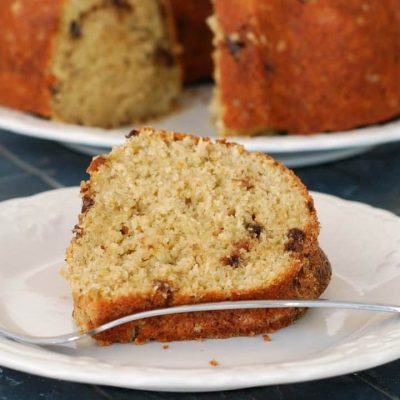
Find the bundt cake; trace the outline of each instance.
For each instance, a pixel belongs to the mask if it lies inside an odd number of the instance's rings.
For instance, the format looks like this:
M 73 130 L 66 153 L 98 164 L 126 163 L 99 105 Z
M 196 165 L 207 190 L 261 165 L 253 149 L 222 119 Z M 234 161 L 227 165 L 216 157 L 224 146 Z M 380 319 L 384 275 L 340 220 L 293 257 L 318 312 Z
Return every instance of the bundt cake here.
M 0 104 L 54 119 L 76 124 L 99 126 L 108 128 L 139 121 L 168 112 L 179 94 L 181 85 L 181 70 L 177 59 L 179 48 L 175 37 L 173 17 L 169 2 L 164 0 L 3 0 L 0 7 Z
M 112 150 L 110 154 L 94 158 L 88 169 L 90 180 L 81 184 L 82 209 L 74 236 L 67 250 L 68 276 L 74 300 L 74 320 L 83 331 L 128 314 L 145 310 L 176 305 L 229 300 L 289 298 L 317 298 L 325 289 L 330 279 L 330 264 L 318 244 L 319 225 L 312 199 L 301 182 L 291 171 L 262 153 L 249 153 L 241 146 L 223 141 L 212 142 L 206 138 L 145 128 L 133 132 L 125 145 Z M 267 333 L 288 325 L 304 313 L 304 309 L 258 309 L 204 312 L 160 317 L 129 323 L 98 335 L 97 340 L 102 344 L 133 341 L 140 343 L 149 340 L 167 341 L 185 339 L 216 338 Z
M 215 54 L 215 77 L 217 84 L 213 106 L 219 132 L 223 136 L 238 135 L 252 135 L 281 132 L 304 134 L 328 131 L 340 131 L 384 121 L 400 115 L 400 0 L 214 0 L 214 17 L 209 21 L 214 30 Z
M 214 0 L 214 13 L 209 22 L 214 32 L 214 72 L 216 87 L 212 108 L 219 136 L 246 136 L 281 133 L 300 134 L 346 130 L 386 121 L 400 115 L 400 0 Z M 64 122 L 109 128 L 141 121 L 170 112 L 183 84 L 209 78 L 211 73 L 211 34 L 204 21 L 212 11 L 211 0 L 3 0 L 0 5 L 0 104 Z

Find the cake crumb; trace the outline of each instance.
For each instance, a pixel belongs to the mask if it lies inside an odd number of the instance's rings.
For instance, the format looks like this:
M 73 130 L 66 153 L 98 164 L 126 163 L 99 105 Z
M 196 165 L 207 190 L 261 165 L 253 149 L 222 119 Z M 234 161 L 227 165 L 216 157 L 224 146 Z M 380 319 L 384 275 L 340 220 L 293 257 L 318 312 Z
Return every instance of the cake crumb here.
M 169 349 L 170 346 L 168 345 L 163 345 L 163 349 L 165 350 Z
M 209 363 L 212 367 L 216 367 L 220 365 L 218 361 L 214 359 L 213 359 L 209 361 Z
M 269 342 L 271 341 L 271 337 L 268 335 L 262 335 L 263 341 L 265 342 Z
M 69 277 L 68 269 L 67 265 L 63 265 L 59 267 L 59 271 L 58 272 L 60 276 L 66 279 L 70 278 Z

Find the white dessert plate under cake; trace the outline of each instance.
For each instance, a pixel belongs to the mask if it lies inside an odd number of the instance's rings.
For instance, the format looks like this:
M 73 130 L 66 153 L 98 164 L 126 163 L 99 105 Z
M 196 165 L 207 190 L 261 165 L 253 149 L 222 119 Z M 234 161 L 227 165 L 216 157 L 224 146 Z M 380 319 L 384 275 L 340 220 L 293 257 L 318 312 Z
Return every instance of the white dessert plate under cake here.
M 367 151 L 374 146 L 385 143 L 400 141 L 400 120 L 350 131 L 308 136 L 302 135 L 262 136 L 250 138 L 228 138 L 242 144 L 250 151 L 260 151 L 269 153 L 290 167 L 295 167 L 322 163 L 345 158 Z M 123 143 L 126 135 L 132 127 L 127 127 L 109 130 L 58 123 L 37 117 L 21 112 L 0 107 L 0 128 L 19 134 L 45 139 L 57 141 L 86 154 L 95 155 L 108 152 L 111 147 Z M 157 128 L 185 132 L 191 132 L 202 136 L 216 137 L 216 133 L 210 118 L 209 107 L 212 89 L 210 83 L 186 89 L 179 106 L 172 114 L 154 121 L 148 121 L 145 125 Z
M 139 389 L 174 391 L 211 391 L 296 382 L 336 376 L 372 367 L 400 358 L 400 318 L 389 314 L 343 310 L 321 310 L 313 309 L 295 324 L 270 335 L 271 341 L 264 341 L 261 336 L 216 340 L 172 342 L 166 350 L 161 343 L 152 342 L 141 346 L 130 344 L 97 347 L 91 339 L 64 347 L 49 347 L 43 348 L 16 343 L 4 338 L 0 338 L 0 365 L 35 374 L 66 380 Z M 0 283 L 0 325 L 16 332 L 40 336 L 66 333 L 75 330 L 71 319 L 72 303 L 67 284 L 58 272 L 64 261 L 64 250 L 71 237 L 71 230 L 76 222 L 80 201 L 77 187 L 47 192 L 30 197 L 0 202 Z M 399 303 L 400 271 L 400 218 L 388 212 L 323 194 L 313 193 L 322 228 L 321 245 L 330 258 L 333 269 L 332 281 L 323 298 L 370 302 Z

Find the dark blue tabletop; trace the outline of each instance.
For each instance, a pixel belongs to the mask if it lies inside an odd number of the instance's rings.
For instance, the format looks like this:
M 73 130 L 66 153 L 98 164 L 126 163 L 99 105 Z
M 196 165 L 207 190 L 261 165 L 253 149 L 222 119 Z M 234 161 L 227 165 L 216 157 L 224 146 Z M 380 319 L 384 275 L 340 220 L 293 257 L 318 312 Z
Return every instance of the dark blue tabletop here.
M 400 399 L 400 359 L 384 366 L 345 376 L 305 383 L 264 387 L 227 392 L 182 394 L 139 391 L 74 383 L 43 378 L 0 367 L 0 400 L 55 399 L 59 400 L 76 399 L 147 399 L 151 400 L 164 399 L 237 399 L 250 400 L 267 399 L 271 400 L 310 399 L 338 400 L 357 399 Z M 77 185 L 81 180 L 86 179 L 85 170 L 89 162 L 90 157 L 72 151 L 56 143 L 28 138 L 0 131 L 0 200 L 29 195 L 59 187 Z M 348 199 L 360 201 L 389 210 L 400 215 L 400 144 L 392 144 L 379 147 L 366 154 L 338 162 L 317 166 L 296 169 L 296 173 L 300 176 L 309 189 L 332 194 Z

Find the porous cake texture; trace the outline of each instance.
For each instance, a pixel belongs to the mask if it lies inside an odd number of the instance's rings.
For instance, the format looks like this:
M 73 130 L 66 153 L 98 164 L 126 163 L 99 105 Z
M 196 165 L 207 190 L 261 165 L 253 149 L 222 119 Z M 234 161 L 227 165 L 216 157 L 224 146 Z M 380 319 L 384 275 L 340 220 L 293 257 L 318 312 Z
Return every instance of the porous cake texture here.
M 268 156 L 260 153 L 249 153 L 241 146 L 223 141 L 212 142 L 206 138 L 145 128 L 133 132 L 125 145 L 112 150 L 110 154 L 94 158 L 88 169 L 91 179 L 81 184 L 82 212 L 74 230 L 75 234 L 67 250 L 68 276 L 74 299 L 74 319 L 80 329 L 86 330 L 127 314 L 155 308 L 214 301 L 285 298 L 318 298 L 330 280 L 330 265 L 318 244 L 319 226 L 312 199 L 304 186 L 293 173 Z M 271 332 L 289 324 L 305 312 L 302 308 L 205 312 L 159 317 L 130 323 L 97 335 L 101 344 L 133 341 L 139 343 L 152 339 L 163 341 L 185 339 L 218 338 Z

